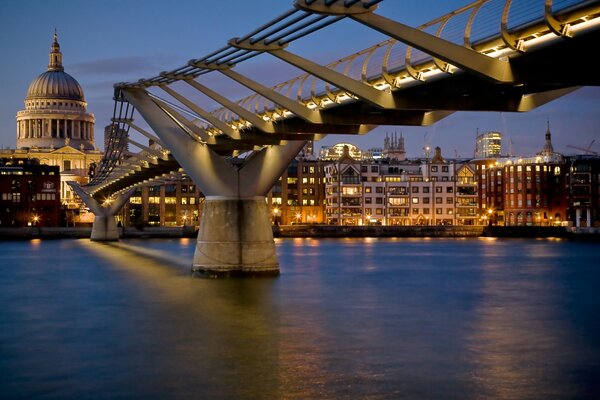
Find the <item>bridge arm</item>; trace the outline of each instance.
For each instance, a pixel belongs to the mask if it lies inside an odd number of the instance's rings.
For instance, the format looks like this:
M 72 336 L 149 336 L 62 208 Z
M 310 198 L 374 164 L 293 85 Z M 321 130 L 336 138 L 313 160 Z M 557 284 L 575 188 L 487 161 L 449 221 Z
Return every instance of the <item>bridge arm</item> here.
M 312 110 L 305 106 L 271 89 L 266 87 L 255 81 L 230 69 L 222 69 L 218 71 L 271 101 L 287 109 L 294 114 L 308 122 L 318 124 L 323 122 L 319 112 Z
M 165 113 L 163 109 L 157 105 L 143 89 L 128 88 L 123 90 L 126 100 L 133 104 L 153 130 L 168 147 L 171 152 L 186 172 L 207 196 L 237 196 L 237 189 L 227 184 L 236 177 L 237 171 L 206 145 L 195 140 L 191 137 Z
M 191 135 L 194 136 L 207 143 L 214 144 L 214 136 L 210 135 L 206 130 L 194 124 L 177 111 L 166 102 L 156 97 L 152 98 L 156 104 L 161 108 L 163 112 L 167 114 L 178 124 Z
M 108 214 L 112 216 L 116 215 L 123 206 L 128 200 L 135 191 L 133 188 L 119 194 L 116 196 L 114 196 L 114 199 L 110 205 L 109 204 Z
M 134 124 L 132 120 L 124 119 L 116 119 L 113 121 L 118 122 L 120 122 L 128 125 L 136 131 L 140 133 L 147 138 L 153 141 L 162 147 L 165 148 L 164 144 L 161 142 L 159 138 L 153 135 L 144 129 L 135 124 Z
M 146 152 L 162 159 L 165 159 L 165 154 L 164 154 L 158 150 L 154 149 L 153 149 L 138 142 L 128 137 L 129 138 L 126 138 L 127 142 L 137 147 Z
M 172 89 L 165 85 L 161 85 L 160 88 L 166 92 L 186 106 L 197 114 L 202 118 L 207 121 L 215 127 L 233 139 L 240 139 L 240 134 L 238 130 L 234 129 L 226 123 L 217 118 L 209 112 L 201 108 L 188 99 L 183 96 Z
M 510 63 L 487 56 L 476 51 L 453 43 L 419 30 L 374 13 L 350 14 L 349 17 L 373 29 L 407 44 L 435 57 L 472 73 L 493 81 L 504 83 L 513 83 L 515 79 Z
M 236 103 L 227 99 L 216 92 L 201 84 L 194 80 L 188 79 L 185 82 L 207 96 L 244 119 L 248 121 L 257 128 L 266 133 L 273 133 L 274 131 L 272 124 L 265 121 L 253 113 L 247 110 Z
M 292 65 L 337 87 L 380 108 L 389 109 L 396 108 L 395 100 L 391 94 L 374 88 L 368 85 L 353 79 L 338 72 L 313 62 L 295 54 L 282 49 L 269 51 L 269 53 L 287 63 Z
M 305 145 L 307 141 L 290 141 L 281 145 L 273 146 L 267 146 L 256 153 L 247 161 L 239 171 L 239 177 L 240 197 L 266 196 L 268 192 L 273 186 L 276 181 L 283 173 L 294 158 Z
M 543 105 L 558 98 L 573 92 L 579 89 L 581 87 L 577 86 L 575 87 L 570 87 L 561 89 L 551 90 L 543 92 L 523 95 L 519 103 L 517 111 L 522 112 L 526 112 Z
M 380 108 L 388 109 L 396 107 L 394 98 L 390 93 L 376 89 L 362 82 L 357 81 L 343 74 L 326 67 L 313 62 L 293 53 L 284 50 L 285 45 L 269 44 L 262 42 L 253 43 L 249 40 L 238 41 L 238 39 L 230 39 L 229 45 L 237 48 L 252 51 L 260 51 L 267 52 L 285 62 L 294 66 L 339 88 Z
M 107 209 L 100 204 L 97 200 L 93 198 L 93 196 L 85 191 L 76 181 L 67 181 L 69 185 L 73 190 L 82 200 L 94 215 L 102 216 L 106 213 Z

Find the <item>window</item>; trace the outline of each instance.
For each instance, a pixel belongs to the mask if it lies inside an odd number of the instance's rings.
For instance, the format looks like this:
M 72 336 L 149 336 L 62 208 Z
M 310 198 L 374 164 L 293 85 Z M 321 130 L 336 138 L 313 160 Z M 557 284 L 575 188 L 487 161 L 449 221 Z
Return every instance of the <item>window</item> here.
M 431 172 L 438 172 L 438 167 L 436 166 L 431 166 Z
M 365 204 L 371 204 L 372 202 L 372 198 L 370 197 L 365 197 Z
M 423 187 L 423 193 L 428 193 L 430 192 L 430 188 L 428 187 Z
M 449 193 L 453 193 L 453 187 L 450 186 L 446 188 L 446 192 Z
M 419 187 L 417 186 L 413 186 L 412 189 L 412 193 L 419 193 Z
M 412 197 L 412 203 L 414 204 L 418 204 L 419 202 L 419 198 L 417 197 Z
M 378 166 L 371 166 L 371 172 L 373 173 L 377 173 L 379 169 L 378 170 Z
M 452 204 L 453 202 L 453 198 L 451 197 L 447 197 L 446 199 L 446 203 L 448 204 Z
M 66 171 L 70 171 L 71 169 L 71 161 L 69 160 L 64 160 L 63 163 L 63 170 Z
M 442 204 L 442 202 L 443 198 L 439 197 L 436 197 L 435 199 L 435 203 L 438 204 Z
M 560 175 L 560 167 L 558 166 L 557 165 L 554 169 L 554 175 Z
M 379 197 L 378 197 L 374 200 L 376 200 L 376 204 L 383 204 L 383 198 Z
M 442 208 L 436 208 L 435 211 L 437 215 L 441 215 L 442 213 Z
M 423 204 L 428 204 L 430 203 L 430 199 L 429 197 L 425 197 L 424 199 L 423 197 Z
M 370 186 L 366 186 L 365 189 L 365 193 L 370 193 L 372 192 L 372 188 Z
M 374 188 L 376 189 L 376 193 L 381 193 L 379 194 L 383 193 L 383 187 L 379 187 L 381 186 Z
M 449 171 L 448 166 L 442 166 L 442 172 L 447 172 Z
M 435 192 L 438 193 L 442 193 L 442 187 L 439 186 L 434 189 L 436 189 Z

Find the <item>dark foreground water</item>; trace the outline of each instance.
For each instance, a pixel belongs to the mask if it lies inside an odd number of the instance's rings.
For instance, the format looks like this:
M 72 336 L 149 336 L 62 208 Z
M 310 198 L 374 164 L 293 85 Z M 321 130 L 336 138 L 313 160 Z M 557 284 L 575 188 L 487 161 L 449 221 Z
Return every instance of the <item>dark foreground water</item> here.
M 4 399 L 528 399 L 598 399 L 600 391 L 600 244 L 551 240 L 431 239 L 368 239 L 334 240 L 289 239 L 277 241 L 282 275 L 276 279 L 214 280 L 192 278 L 189 273 L 195 240 L 125 240 L 112 246 L 83 240 L 0 242 L 0 397 Z

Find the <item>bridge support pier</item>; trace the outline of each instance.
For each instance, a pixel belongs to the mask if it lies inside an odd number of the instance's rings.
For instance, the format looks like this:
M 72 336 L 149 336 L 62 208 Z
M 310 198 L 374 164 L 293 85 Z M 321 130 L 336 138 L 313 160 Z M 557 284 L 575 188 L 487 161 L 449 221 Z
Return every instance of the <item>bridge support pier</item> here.
M 248 199 L 231 199 L 210 197 L 206 198 L 202 215 L 192 267 L 192 274 L 209 277 L 262 276 L 279 275 L 279 267 L 270 219 L 270 213 L 264 197 L 259 197 Z
M 90 239 L 93 241 L 118 241 L 120 236 L 119 233 L 116 220 L 114 215 L 99 215 L 95 214 Z
M 91 195 L 84 191 L 82 187 L 75 182 L 68 182 L 71 187 L 78 195 L 94 215 L 94 221 L 92 226 L 92 230 L 90 238 L 93 241 L 118 241 L 120 237 L 115 216 L 119 211 L 123 205 L 129 198 L 133 192 L 133 189 L 117 196 L 105 206 L 95 199 Z
M 170 113 L 158 104 L 142 89 L 128 88 L 122 92 L 125 97 L 140 113 L 183 168 L 206 196 L 192 267 L 192 274 L 209 277 L 268 276 L 279 275 L 279 267 L 266 198 L 267 193 L 305 144 L 303 140 L 282 142 L 278 145 L 264 146 L 249 156 L 230 162 L 211 149 L 209 145 L 195 139 L 174 122 Z

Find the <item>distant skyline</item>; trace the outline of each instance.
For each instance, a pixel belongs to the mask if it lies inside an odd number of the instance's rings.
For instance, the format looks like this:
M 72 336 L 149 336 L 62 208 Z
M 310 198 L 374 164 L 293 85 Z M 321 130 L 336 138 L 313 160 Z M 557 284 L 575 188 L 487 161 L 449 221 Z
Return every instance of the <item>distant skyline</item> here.
M 96 115 L 96 144 L 102 150 L 104 127 L 111 121 L 113 106 L 113 84 L 122 81 L 132 81 L 157 75 L 160 71 L 173 69 L 224 46 L 229 39 L 246 34 L 293 7 L 291 0 L 266 0 L 218 2 L 137 0 L 121 1 L 111 0 L 99 2 L 66 0 L 46 1 L 31 0 L 20 2 L 0 2 L 0 29 L 3 57 L 0 66 L 0 146 L 14 148 L 16 143 L 15 114 L 24 108 L 23 102 L 29 85 L 38 75 L 46 71 L 53 32 L 57 30 L 66 72 L 73 76 L 82 85 L 88 104 L 88 110 Z M 592 150 L 600 152 L 600 87 L 586 87 L 527 113 L 458 112 L 428 127 L 381 126 L 365 136 L 331 135 L 315 144 L 315 150 L 340 142 L 350 142 L 363 149 L 382 147 L 386 133 L 403 133 L 408 157 L 423 156 L 423 146 L 441 146 L 444 158 L 473 156 L 477 131 L 500 131 L 503 135 L 503 152 L 525 156 L 534 154 L 543 147 L 547 121 L 549 121 L 555 150 L 564 154 L 576 154 L 582 152 L 567 146 L 587 148 L 593 140 Z M 330 62 L 386 39 L 380 34 L 369 30 L 352 21 L 344 20 L 334 26 L 291 44 L 289 50 L 322 63 Z M 380 5 L 378 13 L 412 26 L 417 26 L 468 3 L 464 0 L 404 2 L 397 0 L 385 0 Z M 298 73 L 280 70 L 269 70 L 269 65 L 277 65 L 267 56 L 259 56 L 254 67 L 263 75 L 253 75 L 255 79 L 271 85 L 294 77 Z M 246 94 L 232 92 L 230 98 L 236 100 Z

